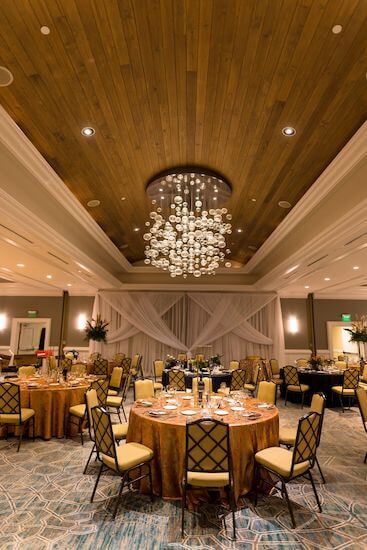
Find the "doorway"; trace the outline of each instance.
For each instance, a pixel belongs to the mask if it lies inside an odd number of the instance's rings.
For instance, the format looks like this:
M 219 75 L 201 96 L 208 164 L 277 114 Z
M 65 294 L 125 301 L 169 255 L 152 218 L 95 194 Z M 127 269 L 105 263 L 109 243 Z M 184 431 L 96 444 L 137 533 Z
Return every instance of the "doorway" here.
M 11 340 L 11 350 L 16 355 L 34 355 L 37 350 L 42 349 L 48 349 L 50 342 L 50 337 L 51 319 L 41 319 L 15 318 L 12 323 Z
M 346 355 L 349 361 L 359 361 L 359 355 L 358 344 L 355 342 L 350 342 L 350 333 L 346 329 L 352 328 L 352 322 L 330 321 L 327 324 L 328 342 L 330 357 L 335 359 L 340 355 Z

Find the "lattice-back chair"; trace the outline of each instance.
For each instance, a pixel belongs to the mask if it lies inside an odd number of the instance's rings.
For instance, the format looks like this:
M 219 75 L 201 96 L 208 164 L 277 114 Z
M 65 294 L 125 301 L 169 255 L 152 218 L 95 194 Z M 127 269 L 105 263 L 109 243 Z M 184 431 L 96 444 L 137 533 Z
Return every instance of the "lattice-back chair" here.
M 123 375 L 124 377 L 128 375 L 130 373 L 131 367 L 131 358 L 127 357 L 126 357 L 122 359 L 120 366 L 123 370 Z
M 73 364 L 73 360 L 71 358 L 65 357 L 65 358 L 61 360 L 61 366 L 62 370 L 72 371 L 71 370 Z
M 231 377 L 230 387 L 230 391 L 235 391 L 244 390 L 245 381 L 246 375 L 246 371 L 245 371 L 241 369 L 237 369 L 232 372 Z
M 364 429 L 367 435 L 367 393 L 365 389 L 360 387 L 355 391 L 356 395 L 363 425 Z M 364 463 L 366 463 L 367 461 L 367 451 L 364 459 Z
M 168 382 L 168 386 L 177 390 L 178 391 L 186 391 L 185 375 L 184 371 L 181 370 L 171 369 L 168 374 L 169 381 Z
M 17 452 L 19 452 L 25 424 L 32 424 L 33 440 L 35 439 L 35 412 L 33 409 L 21 407 L 20 391 L 20 386 L 9 382 L 0 383 L 0 426 L 6 425 L 6 434 L 8 431 L 8 425 L 19 426 L 19 435 Z
M 142 355 L 138 354 L 136 354 L 132 357 L 131 364 L 131 373 L 134 378 L 136 378 L 140 375 L 142 375 Z
M 297 367 L 302 368 L 306 367 L 308 364 L 308 359 L 302 358 L 300 358 L 296 360 L 296 363 Z
M 258 386 L 258 390 L 257 399 L 260 401 L 275 405 L 276 401 L 276 384 L 272 381 L 261 381 Z
M 90 362 L 94 362 L 97 359 L 101 357 L 101 353 L 97 352 L 94 352 L 90 354 L 89 359 Z
M 114 357 L 114 362 L 116 366 L 121 366 L 122 361 L 125 357 L 125 353 L 124 353 L 118 352 L 120 353 L 116 353 Z
M 337 369 L 341 370 L 345 370 L 347 367 L 347 362 L 343 360 L 338 360 L 334 362 L 334 365 Z
M 69 413 L 66 424 L 65 431 L 66 436 L 70 435 L 69 434 L 69 430 L 70 424 L 77 426 L 81 441 L 82 445 L 84 445 L 83 424 L 87 417 L 87 412 L 86 403 L 81 403 L 83 404 L 74 405 L 69 408 Z M 102 378 L 96 380 L 91 383 L 90 388 L 96 391 L 98 402 L 100 405 L 104 406 L 106 402 L 107 398 L 109 382 L 108 378 Z
M 70 372 L 77 375 L 78 376 L 84 376 L 86 372 L 86 365 L 82 363 L 71 364 Z
M 232 371 L 237 370 L 239 368 L 240 362 L 237 360 L 231 360 L 229 366 L 229 370 Z
M 113 513 L 113 519 L 115 519 L 120 502 L 124 487 L 126 486 L 130 487 L 132 481 L 136 482 L 146 477 L 149 478 L 151 498 L 152 498 L 152 481 L 150 461 L 153 459 L 153 451 L 147 447 L 138 443 L 131 442 L 120 446 L 116 446 L 110 415 L 106 410 L 100 407 L 95 407 L 91 409 L 96 450 L 101 460 L 101 465 L 91 497 L 91 503 L 93 501 L 100 477 L 103 470 L 109 469 L 121 476 L 121 484 L 116 504 Z M 134 476 L 133 481 L 129 474 L 138 469 L 138 476 Z M 146 468 L 146 473 L 143 473 L 143 468 Z
M 203 362 L 205 358 L 204 359 L 204 354 L 196 354 L 195 359 L 197 363 L 201 363 Z
M 112 371 L 109 381 L 108 395 L 117 396 L 121 390 L 122 383 L 123 371 L 122 367 L 115 366 Z
M 284 378 L 284 382 L 286 387 L 285 398 L 285 407 L 287 403 L 288 392 L 292 392 L 297 394 L 301 394 L 302 398 L 301 399 L 302 405 L 302 409 L 304 404 L 304 396 L 306 392 L 310 389 L 308 385 L 300 383 L 299 379 L 299 375 L 297 367 L 293 365 L 286 365 L 283 370 Z
M 229 425 L 218 420 L 201 418 L 186 425 L 186 444 L 184 474 L 182 485 L 182 536 L 184 536 L 184 515 L 186 504 L 186 493 L 188 488 L 193 488 L 202 489 L 202 487 L 221 489 L 225 489 L 228 495 L 232 511 L 233 533 L 233 538 L 236 539 L 236 532 L 235 515 L 236 505 L 234 500 L 232 459 L 231 455 L 229 429 Z
M 246 355 L 246 360 L 251 361 L 257 361 L 261 360 L 261 356 L 257 355 L 248 355 L 247 357 Z
M 281 494 L 286 499 L 293 527 L 295 528 L 296 524 L 286 485 L 290 481 L 298 477 L 307 475 L 310 480 L 318 507 L 319 511 L 322 512 L 321 506 L 312 475 L 311 471 L 315 462 L 321 422 L 321 415 L 315 412 L 312 412 L 299 419 L 298 426 L 293 451 L 280 447 L 271 447 L 255 453 L 255 505 L 257 505 L 257 493 L 262 469 L 266 470 L 281 481 Z M 269 481 L 269 475 L 266 479 L 261 480 L 266 484 L 276 487 L 275 483 Z
M 340 404 L 342 408 L 343 414 L 345 410 L 343 400 L 344 396 L 348 398 L 348 408 L 350 409 L 351 404 L 355 396 L 355 391 L 358 387 L 359 383 L 359 370 L 355 368 L 346 368 L 343 374 L 343 386 L 332 386 L 332 397 L 334 394 L 338 395 Z
M 101 376 L 107 377 L 108 375 L 108 360 L 104 358 L 100 357 L 93 361 L 93 374 L 97 375 L 103 377 Z
M 90 387 L 96 390 L 98 398 L 99 403 L 101 406 L 105 406 L 108 395 L 108 389 L 109 383 L 108 379 L 99 379 L 92 382 Z
M 154 390 L 158 390 L 159 391 L 163 389 L 162 379 L 163 371 L 165 367 L 165 364 L 163 360 L 154 360 L 153 363 L 154 383 Z
M 131 383 L 132 377 L 131 370 L 128 375 L 122 379 L 121 395 L 115 396 L 108 396 L 106 402 L 108 409 L 114 409 L 115 414 L 117 414 L 121 424 L 121 418 L 120 414 L 121 410 L 122 410 L 126 423 L 127 419 L 126 413 L 124 408 L 124 404 L 126 400 L 129 388 Z
M 246 381 L 245 385 L 244 383 L 244 389 L 251 392 L 253 396 L 254 395 L 256 391 L 258 383 L 259 378 L 260 366 L 259 364 L 255 364 L 253 368 L 251 366 L 251 370 L 252 376 L 249 382 Z M 246 375 L 246 380 L 248 380 L 247 373 Z
M 92 413 L 93 408 L 101 405 L 99 402 L 97 393 L 95 389 L 89 388 L 85 395 L 86 406 L 88 425 L 89 434 L 90 440 L 94 443 L 84 469 L 83 474 L 87 473 L 86 472 L 92 456 L 96 451 L 95 439 L 94 435 Z M 127 433 L 128 429 L 128 423 L 123 423 L 121 424 L 113 424 L 112 427 L 114 437 L 117 443 L 126 438 Z
M 269 382 L 272 378 L 272 373 L 270 363 L 268 360 L 264 359 L 259 362 L 259 364 L 260 368 L 258 381 L 260 382 L 264 380 Z
M 18 375 L 20 378 L 25 377 L 34 376 L 36 372 L 36 368 L 33 366 L 23 366 L 18 368 Z
M 187 354 L 185 353 L 179 353 L 177 357 L 178 361 L 182 362 L 186 362 L 187 360 Z

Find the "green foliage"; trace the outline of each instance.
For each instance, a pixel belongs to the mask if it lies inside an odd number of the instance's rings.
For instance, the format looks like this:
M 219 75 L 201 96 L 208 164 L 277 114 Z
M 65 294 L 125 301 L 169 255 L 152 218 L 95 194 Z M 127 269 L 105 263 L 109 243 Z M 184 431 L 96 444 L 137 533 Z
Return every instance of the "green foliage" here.
M 86 336 L 85 340 L 91 340 L 101 342 L 106 342 L 106 338 L 108 330 L 106 327 L 109 325 L 109 322 L 102 320 L 101 316 L 99 313 L 96 318 L 86 322 L 85 332 Z

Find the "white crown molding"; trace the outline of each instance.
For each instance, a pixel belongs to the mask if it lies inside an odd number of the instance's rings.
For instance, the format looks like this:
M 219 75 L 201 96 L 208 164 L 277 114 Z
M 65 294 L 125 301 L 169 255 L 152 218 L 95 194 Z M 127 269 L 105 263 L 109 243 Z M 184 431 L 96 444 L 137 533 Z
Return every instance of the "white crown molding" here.
M 260 262 L 296 227 L 320 202 L 325 197 L 338 185 L 342 178 L 356 166 L 367 154 L 367 122 L 365 122 L 339 153 L 335 158 L 298 202 L 292 209 L 286 217 L 273 232 L 251 259 L 244 268 L 245 273 L 253 271 Z
M 113 258 L 126 271 L 133 271 L 131 265 L 128 261 L 89 214 L 39 152 L 7 113 L 4 108 L 0 106 L 0 141 L 12 154 L 37 180 L 77 221 L 83 228 L 89 232 L 102 248 L 108 252 Z

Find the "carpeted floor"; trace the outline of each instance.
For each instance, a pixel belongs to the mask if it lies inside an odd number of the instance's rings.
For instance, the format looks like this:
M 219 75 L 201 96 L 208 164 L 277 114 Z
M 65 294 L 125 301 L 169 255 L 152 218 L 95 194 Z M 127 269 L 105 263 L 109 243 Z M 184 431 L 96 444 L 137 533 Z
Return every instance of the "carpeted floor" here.
M 338 409 L 326 411 L 322 440 L 318 455 L 327 481 L 326 485 L 317 484 L 323 508 L 323 514 L 316 513 L 316 505 L 309 482 L 298 482 L 289 485 L 291 498 L 295 504 L 297 530 L 290 529 L 290 520 L 286 506 L 277 493 L 273 496 L 260 498 L 256 510 L 248 499 L 243 500 L 245 507 L 236 514 L 238 537 L 236 544 L 227 538 L 223 523 L 217 518 L 215 506 L 203 505 L 196 513 L 187 513 L 186 531 L 187 535 L 182 542 L 180 536 L 180 504 L 163 501 L 157 497 L 152 504 L 149 498 L 136 493 L 125 496 L 116 520 L 112 522 L 110 513 L 119 484 L 119 478 L 112 475 L 103 475 L 94 504 L 89 501 L 95 477 L 96 466 L 91 466 L 90 475 L 83 476 L 82 471 L 90 449 L 89 441 L 83 448 L 78 440 L 25 441 L 17 454 L 14 440 L 0 440 L 0 548 L 29 550 L 58 549 L 126 549 L 130 550 L 217 549 L 306 549 L 313 550 L 325 548 L 362 550 L 367 548 L 367 465 L 362 463 L 367 447 L 367 438 L 358 412 L 356 408 L 343 414 Z M 293 425 L 302 412 L 299 406 L 290 404 L 285 408 L 280 404 L 281 425 Z M 227 526 L 231 535 L 231 521 L 228 515 Z

